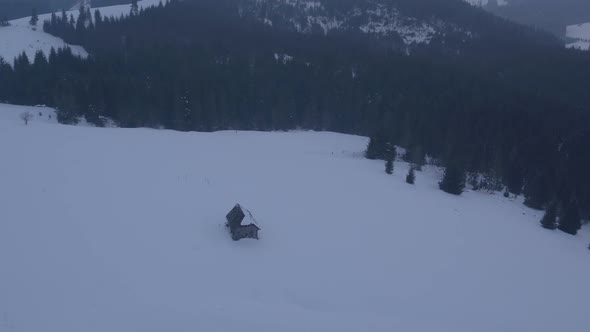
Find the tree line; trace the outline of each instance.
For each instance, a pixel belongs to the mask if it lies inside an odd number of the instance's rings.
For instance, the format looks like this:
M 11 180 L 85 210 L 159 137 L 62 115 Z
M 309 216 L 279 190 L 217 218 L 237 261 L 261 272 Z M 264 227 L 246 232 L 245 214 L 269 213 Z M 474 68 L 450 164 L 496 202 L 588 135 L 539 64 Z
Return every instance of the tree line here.
M 191 131 L 209 131 L 227 129 L 254 130 L 286 130 L 300 128 L 367 135 L 379 141 L 377 152 L 372 158 L 386 159 L 381 143 L 407 147 L 409 159 L 419 166 L 427 155 L 440 161 L 456 179 L 467 173 L 485 174 L 473 187 L 505 189 L 510 195 L 524 195 L 528 206 L 542 210 L 555 204 L 562 210 L 571 205 L 584 217 L 590 213 L 590 156 L 585 147 L 590 146 L 590 95 L 584 92 L 590 81 L 590 55 L 549 45 L 511 42 L 511 48 L 504 50 L 500 34 L 489 40 L 492 45 L 478 51 L 477 43 L 461 54 L 448 55 L 448 43 L 442 51 L 437 43 L 410 56 L 385 48 L 370 37 L 351 34 L 305 35 L 278 29 L 241 17 L 231 1 L 204 0 L 196 2 L 178 1 L 135 12 L 130 5 L 130 15 L 123 17 L 103 17 L 99 11 L 81 10 L 78 18 L 62 13 L 53 15 L 44 25 L 44 30 L 71 43 L 83 45 L 91 55 L 86 59 L 77 58 L 69 49 L 52 50 L 47 56 L 39 52 L 32 60 L 22 53 L 11 66 L 0 60 L 0 100 L 18 104 L 44 104 L 57 108 L 60 123 L 75 123 L 81 116 L 100 127 L 108 117 L 123 127 L 149 127 Z

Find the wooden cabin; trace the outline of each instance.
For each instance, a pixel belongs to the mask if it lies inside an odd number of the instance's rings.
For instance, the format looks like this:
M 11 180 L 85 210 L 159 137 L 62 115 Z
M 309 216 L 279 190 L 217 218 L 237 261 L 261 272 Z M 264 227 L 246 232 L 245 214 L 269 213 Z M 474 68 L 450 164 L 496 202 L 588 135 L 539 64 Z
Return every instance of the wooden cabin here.
M 235 241 L 246 238 L 259 239 L 258 234 L 259 228 L 251 213 L 246 209 L 245 209 L 238 204 L 236 204 L 232 210 L 226 215 L 227 222 L 226 225 L 229 229 L 232 239 Z M 243 225 L 242 224 L 245 218 L 248 223 Z

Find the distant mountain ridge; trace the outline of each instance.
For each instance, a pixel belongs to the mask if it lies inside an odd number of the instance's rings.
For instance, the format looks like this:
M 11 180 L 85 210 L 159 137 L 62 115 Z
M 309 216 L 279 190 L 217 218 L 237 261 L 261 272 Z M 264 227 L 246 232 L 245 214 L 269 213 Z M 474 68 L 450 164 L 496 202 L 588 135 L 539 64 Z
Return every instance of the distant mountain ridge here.
M 272 27 L 304 33 L 314 33 L 325 34 L 346 32 L 369 36 L 384 40 L 397 47 L 409 49 L 430 45 L 433 41 L 450 49 L 457 49 L 470 41 L 480 41 L 486 39 L 486 35 L 503 35 L 510 39 L 514 35 L 530 33 L 524 32 L 518 27 L 486 13 L 475 6 L 471 6 L 463 0 L 449 0 L 445 1 L 435 0 L 317 0 L 238 0 L 240 16 L 254 19 Z M 559 42 L 540 36 L 535 36 L 540 40 L 545 38 L 544 42 L 558 44 Z
M 543 29 L 548 31 L 561 38 L 566 38 L 566 27 L 572 25 L 588 22 L 590 22 L 590 1 L 586 0 L 500 0 L 496 1 L 482 0 L 464 0 L 475 6 L 480 6 L 493 13 L 519 23 Z
M 36 9 L 39 14 L 52 12 L 64 9 L 68 10 L 78 5 L 81 0 L 26 0 L 28 1 L 20 0 L 0 0 L 0 19 L 5 19 L 10 20 L 32 15 L 31 14 L 32 9 Z M 91 0 L 92 7 L 99 7 L 123 4 L 127 4 L 131 2 L 131 0 Z
M 240 8 L 241 15 L 250 15 L 270 26 L 281 27 L 304 33 L 319 33 L 326 34 L 336 31 L 353 31 L 374 36 L 394 39 L 406 45 L 417 44 L 428 44 L 437 33 L 447 29 L 462 33 L 466 38 L 469 31 L 463 31 L 460 27 L 435 19 L 424 19 L 408 16 L 401 12 L 398 7 L 387 2 L 374 0 L 362 1 L 344 1 L 339 4 L 327 1 L 309 0 L 296 1 L 292 0 L 244 0 Z

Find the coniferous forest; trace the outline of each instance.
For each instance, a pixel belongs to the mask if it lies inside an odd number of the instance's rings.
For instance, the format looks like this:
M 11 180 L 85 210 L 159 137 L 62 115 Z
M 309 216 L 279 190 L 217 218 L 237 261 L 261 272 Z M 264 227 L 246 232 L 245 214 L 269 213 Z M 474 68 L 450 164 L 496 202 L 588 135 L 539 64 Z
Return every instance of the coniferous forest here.
M 590 215 L 590 87 L 590 53 L 564 49 L 550 37 L 507 22 L 498 22 L 502 29 L 489 28 L 487 39 L 467 45 L 461 41 L 433 41 L 430 46 L 412 50 L 411 54 L 387 47 L 378 39 L 349 33 L 305 34 L 270 27 L 239 15 L 232 0 L 203 0 L 199 1 L 173 1 L 165 5 L 135 12 L 124 18 L 103 17 L 99 11 L 91 12 L 83 8 L 79 19 L 58 12 L 42 25 L 44 30 L 70 43 L 84 46 L 91 55 L 86 59 L 77 58 L 67 49 L 54 50 L 47 56 L 39 52 L 32 60 L 22 54 L 12 65 L 0 60 L 0 101 L 25 105 L 43 104 L 57 108 L 61 123 L 75 123 L 81 116 L 100 127 L 108 117 L 123 127 L 165 128 L 185 131 L 314 129 L 372 136 L 373 146 L 367 157 L 384 160 L 385 143 L 406 147 L 413 159 L 423 160 L 426 154 L 451 167 L 449 176 L 462 179 L 461 186 L 442 181 L 441 186 L 459 194 L 464 184 L 463 172 L 484 174 L 500 183 L 511 195 L 524 195 L 526 204 L 536 209 L 558 209 L 569 223 L 561 228 L 574 234 L 581 218 Z M 506 36 L 507 31 L 526 32 L 536 38 Z

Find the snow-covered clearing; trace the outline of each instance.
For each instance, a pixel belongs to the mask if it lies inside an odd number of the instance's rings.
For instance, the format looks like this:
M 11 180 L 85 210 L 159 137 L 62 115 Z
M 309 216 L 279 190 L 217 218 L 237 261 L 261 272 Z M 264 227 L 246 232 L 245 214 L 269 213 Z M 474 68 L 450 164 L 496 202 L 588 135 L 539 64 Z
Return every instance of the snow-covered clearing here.
M 567 45 L 567 46 L 571 48 L 576 48 L 584 50 L 590 50 L 590 23 L 582 23 L 584 24 L 579 24 L 567 26 L 566 31 L 566 37 L 576 39 L 578 40 Z
M 482 6 L 480 7 L 486 6 L 489 2 L 489 0 L 463 0 L 474 6 Z M 495 0 L 498 6 L 504 6 L 508 5 L 508 0 Z
M 51 18 L 51 13 L 39 15 L 39 21 L 36 27 L 29 25 L 30 17 L 26 17 L 10 21 L 10 26 L 6 27 L 0 27 L 0 57 L 11 65 L 14 59 L 24 51 L 31 61 L 34 57 L 35 53 L 40 50 L 49 55 L 51 48 L 59 49 L 58 48 L 70 47 L 74 54 L 84 57 L 88 55 L 82 46 L 71 45 L 67 44 L 61 39 L 48 34 L 43 31 L 43 22 Z M 99 9 L 103 16 L 113 16 L 128 15 L 130 11 L 130 5 L 118 5 L 91 9 Z M 161 0 L 144 0 L 139 2 L 140 6 L 145 8 L 151 6 L 157 5 Z M 78 11 L 67 11 L 68 15 L 78 16 Z
M 300 132 L 272 133 L 250 132 L 185 133 L 147 129 L 110 129 L 59 125 L 48 119 L 51 109 L 0 105 L 0 332 L 236 331 L 269 332 L 283 331 L 352 332 L 366 331 L 443 332 L 553 331 L 586 332 L 590 323 L 587 306 L 590 295 L 590 251 L 586 249 L 590 236 L 587 228 L 575 237 L 539 227 L 540 212 L 529 210 L 518 202 L 494 195 L 470 191 L 457 198 L 437 190 L 438 169 L 430 168 L 418 173 L 415 187 L 404 182 L 408 164 L 397 162 L 393 176 L 385 175 L 383 163 L 362 158 L 366 138 L 325 132 Z M 232 242 L 224 226 L 224 216 L 237 202 L 249 207 L 262 228 L 261 239 Z M 26 127 L 18 117 L 23 111 L 42 112 Z

